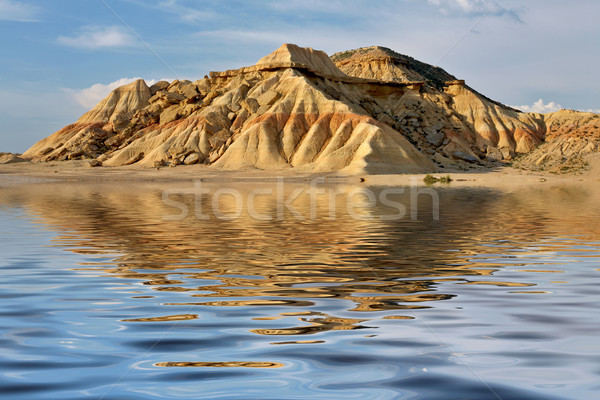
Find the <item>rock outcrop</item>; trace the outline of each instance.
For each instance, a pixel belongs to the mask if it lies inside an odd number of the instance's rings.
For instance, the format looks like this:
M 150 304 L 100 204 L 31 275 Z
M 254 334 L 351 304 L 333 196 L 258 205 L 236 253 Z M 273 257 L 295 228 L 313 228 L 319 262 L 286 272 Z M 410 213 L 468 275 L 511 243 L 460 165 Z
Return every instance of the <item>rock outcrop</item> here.
M 117 89 L 79 120 L 35 144 L 22 156 L 34 160 L 96 159 L 105 166 L 131 165 L 156 166 L 202 163 L 225 169 L 259 168 L 264 169 L 294 168 L 305 172 L 382 173 L 412 173 L 433 171 L 439 167 L 494 163 L 532 152 L 549 138 L 559 137 L 559 118 L 538 114 L 526 114 L 488 99 L 443 70 L 380 47 L 365 48 L 329 56 L 321 51 L 286 44 L 250 67 L 211 73 L 209 77 L 196 81 L 159 82 L 149 87 L 141 80 Z
M 50 136 L 38 142 L 24 153 L 23 157 L 47 160 L 65 160 L 83 158 L 94 158 L 111 150 L 115 142 L 111 140 L 125 129 L 131 122 L 132 118 L 136 112 L 148 106 L 151 95 L 151 91 L 143 80 L 138 80 L 130 84 L 117 88 L 96 106 L 85 114 L 75 123 L 67 126 Z
M 21 158 L 19 154 L 9 153 L 0 153 L 0 165 L 5 164 L 11 164 L 23 162 L 27 162 L 27 160 L 22 158 Z
M 441 69 L 382 47 L 369 47 L 335 54 L 331 58 L 345 74 L 364 78 L 404 82 L 422 80 L 426 83 L 420 97 L 442 106 L 447 118 L 437 124 L 445 123 L 445 136 L 454 141 L 443 147 L 443 156 L 466 160 L 465 155 L 472 160 L 474 156 L 484 160 L 511 160 L 517 155 L 523 155 L 516 164 L 525 169 L 569 171 L 585 164 L 582 157 L 600 149 L 600 115 L 567 110 L 546 114 L 524 113 L 492 100 L 470 88 L 466 83 Z M 421 143 L 424 139 L 436 147 L 442 137 L 433 130 L 423 130 L 426 136 L 420 135 Z M 435 108 L 425 102 L 425 110 L 421 109 L 421 120 L 435 113 Z M 436 154 L 435 160 L 441 160 L 440 156 Z
M 554 172 L 555 173 L 573 172 L 586 166 L 585 156 L 596 153 L 600 150 L 600 115 L 593 113 L 585 113 L 568 110 L 562 110 L 554 113 L 547 114 L 544 119 L 548 132 L 545 143 L 518 160 L 516 165 L 525 169 Z
M 526 153 L 542 143 L 545 131 L 540 119 L 518 111 L 491 100 L 475 91 L 466 85 L 464 80 L 460 80 L 441 69 L 418 61 L 385 48 L 371 47 L 333 55 L 332 58 L 341 70 L 351 75 L 366 78 L 404 82 L 415 80 L 423 80 L 425 85 L 420 94 L 420 107 L 414 107 L 413 111 L 423 123 L 415 127 L 421 142 L 427 141 L 434 145 L 439 142 L 435 132 L 443 131 L 449 142 L 441 150 L 442 155 L 451 158 L 465 159 L 458 154 L 468 154 L 470 159 L 508 160 L 512 158 L 518 153 Z

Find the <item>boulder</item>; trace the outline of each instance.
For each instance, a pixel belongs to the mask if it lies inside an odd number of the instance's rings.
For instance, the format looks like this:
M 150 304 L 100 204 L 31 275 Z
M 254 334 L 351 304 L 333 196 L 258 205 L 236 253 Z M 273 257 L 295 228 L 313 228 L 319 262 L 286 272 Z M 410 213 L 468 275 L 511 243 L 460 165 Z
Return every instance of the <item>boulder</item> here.
M 41 155 L 46 155 L 54 151 L 54 148 L 52 147 L 47 147 L 43 149 L 38 153 Z
M 186 165 L 190 165 L 195 164 L 199 162 L 201 157 L 200 156 L 198 153 L 192 153 L 185 158 L 183 162 Z
M 497 147 L 493 146 L 488 146 L 486 150 L 486 158 L 490 161 L 500 161 L 504 158 L 502 153 Z
M 124 165 L 130 165 L 135 163 L 143 159 L 144 158 L 144 154 L 145 153 L 141 152 L 137 154 L 128 159 L 127 161 L 122 164 Z
M 179 87 L 179 93 L 186 97 L 187 98 L 193 98 L 198 95 L 198 92 L 195 85 L 191 83 L 187 83 Z
M 251 114 L 256 113 L 260 106 L 257 100 L 253 98 L 246 98 L 240 102 L 240 105 Z
M 423 130 L 425 133 L 427 142 L 436 147 L 440 146 L 443 142 L 445 138 L 445 137 L 444 133 L 437 130 L 433 128 L 424 128 Z
M 451 155 L 456 159 L 457 159 L 468 162 L 469 163 L 478 163 L 480 160 L 476 157 L 470 154 L 466 153 L 462 151 L 456 151 Z
M 455 166 L 456 164 L 457 163 L 453 160 L 446 157 L 441 154 L 436 152 L 433 157 L 436 162 L 445 166 Z
M 160 115 L 160 124 L 163 125 L 174 121 L 180 118 L 179 114 L 180 110 L 183 110 L 178 105 L 174 105 L 164 110 Z
M 186 97 L 180 93 L 176 92 L 159 91 L 155 96 L 159 96 L 157 97 L 162 100 L 168 104 L 177 104 L 181 102 L 186 99 Z
M 221 146 L 226 143 L 231 136 L 231 132 L 227 129 L 223 129 L 218 132 L 210 136 L 208 140 L 211 145 L 213 149 L 217 149 Z
M 271 90 L 266 92 L 261 95 L 256 99 L 259 105 L 261 106 L 272 105 L 275 101 L 281 97 L 281 96 L 278 92 L 274 91 Z
M 515 151 L 512 149 L 508 147 L 503 147 L 499 149 L 502 155 L 502 158 L 508 160 L 509 160 L 513 159 L 516 155 Z
M 162 91 L 167 89 L 169 86 L 170 85 L 169 82 L 165 81 L 160 81 L 150 86 L 150 91 L 152 95 L 155 95 L 158 91 Z

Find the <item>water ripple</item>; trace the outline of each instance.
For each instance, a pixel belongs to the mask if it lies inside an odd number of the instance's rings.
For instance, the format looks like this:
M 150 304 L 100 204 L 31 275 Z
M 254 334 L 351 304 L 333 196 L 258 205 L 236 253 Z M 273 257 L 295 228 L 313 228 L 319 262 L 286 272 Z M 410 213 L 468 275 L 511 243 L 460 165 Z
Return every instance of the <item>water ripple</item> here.
M 256 221 L 243 214 L 238 220 L 198 220 L 191 214 L 180 222 L 162 219 L 174 211 L 162 202 L 162 188 L 151 185 L 121 189 L 108 185 L 46 185 L 16 186 L 0 190 L 0 317 L 0 392 L 8 399 L 218 399 L 514 399 L 598 399 L 600 317 L 596 310 L 600 287 L 600 197 L 596 188 L 549 187 L 502 192 L 488 189 L 440 189 L 440 220 L 432 218 L 430 201 L 423 197 L 416 220 L 353 219 L 340 211 L 335 219 L 328 218 L 329 199 L 317 198 L 317 219 Z M 383 209 L 357 205 L 363 216 L 377 216 Z M 307 215 L 311 199 L 300 199 L 295 207 Z M 263 213 L 277 213 L 267 200 L 258 205 Z

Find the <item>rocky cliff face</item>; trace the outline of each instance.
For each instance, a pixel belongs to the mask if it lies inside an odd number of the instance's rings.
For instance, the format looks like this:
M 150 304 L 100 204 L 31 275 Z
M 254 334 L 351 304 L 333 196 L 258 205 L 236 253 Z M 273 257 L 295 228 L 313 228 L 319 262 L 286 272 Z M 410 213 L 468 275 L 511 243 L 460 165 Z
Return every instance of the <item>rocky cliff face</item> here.
M 583 157 L 600 149 L 600 115 L 569 110 L 546 114 L 524 113 L 496 102 L 477 92 L 445 71 L 383 47 L 368 47 L 334 54 L 331 58 L 342 71 L 353 76 L 387 81 L 406 82 L 420 80 L 425 82 L 420 97 L 443 105 L 444 111 L 449 118 L 445 119 L 445 137 L 455 141 L 442 148 L 442 155 L 457 158 L 456 148 L 461 154 L 466 153 L 481 160 L 510 160 L 521 154 L 517 166 L 527 169 L 563 172 L 581 168 L 585 163 Z M 416 128 L 421 143 L 428 137 L 426 130 Z M 419 115 L 421 122 L 431 115 L 431 106 Z M 439 155 L 439 147 L 435 150 Z M 426 144 L 420 144 L 427 149 Z
M 117 89 L 79 120 L 35 144 L 22 156 L 41 161 L 96 158 L 108 166 L 136 164 L 147 166 L 203 163 L 226 169 L 257 168 L 265 169 L 294 168 L 305 172 L 390 173 L 430 172 L 437 168 L 470 163 L 489 164 L 532 152 L 548 139 L 554 140 L 571 133 L 565 118 L 559 116 L 522 113 L 486 98 L 443 70 L 380 47 L 367 48 L 336 54 L 330 58 L 323 52 L 286 44 L 253 66 L 221 72 L 212 72 L 209 77 L 193 82 L 187 81 L 161 82 L 149 87 L 141 80 Z M 594 127 L 594 114 L 573 113 L 567 120 L 580 124 L 581 118 L 590 118 L 582 126 Z
M 545 142 L 530 153 L 525 155 L 517 161 L 516 165 L 522 168 L 541 171 L 547 171 L 556 173 L 571 172 L 582 168 L 586 166 L 585 156 L 596 153 L 600 150 L 600 114 L 586 113 L 569 110 L 563 110 L 543 116 L 547 133 Z

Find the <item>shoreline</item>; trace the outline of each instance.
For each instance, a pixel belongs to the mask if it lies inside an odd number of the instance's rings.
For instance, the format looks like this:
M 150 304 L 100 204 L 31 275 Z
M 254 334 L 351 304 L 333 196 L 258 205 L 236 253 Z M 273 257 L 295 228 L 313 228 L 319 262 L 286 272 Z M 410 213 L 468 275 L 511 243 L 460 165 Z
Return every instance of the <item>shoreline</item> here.
M 16 184 L 51 183 L 96 183 L 100 184 L 111 183 L 164 183 L 201 181 L 215 183 L 267 183 L 281 181 L 292 183 L 307 183 L 317 178 L 321 178 L 325 184 L 357 184 L 369 186 L 404 186 L 415 185 L 424 186 L 423 178 L 427 175 L 439 177 L 451 176 L 451 183 L 435 183 L 431 187 L 459 187 L 472 186 L 495 187 L 518 187 L 535 185 L 566 184 L 600 181 L 595 171 L 600 170 L 600 155 L 588 158 L 590 166 L 587 170 L 576 173 L 560 175 L 544 172 L 521 170 L 506 166 L 494 168 L 475 168 L 465 171 L 445 171 L 428 174 L 346 175 L 338 172 L 319 173 L 298 171 L 291 168 L 276 170 L 249 169 L 245 170 L 218 170 L 206 165 L 181 165 L 174 168 L 164 167 L 160 169 L 136 166 L 106 167 L 89 167 L 88 162 L 84 160 L 41 163 L 24 162 L 20 163 L 0 165 L 0 186 Z

